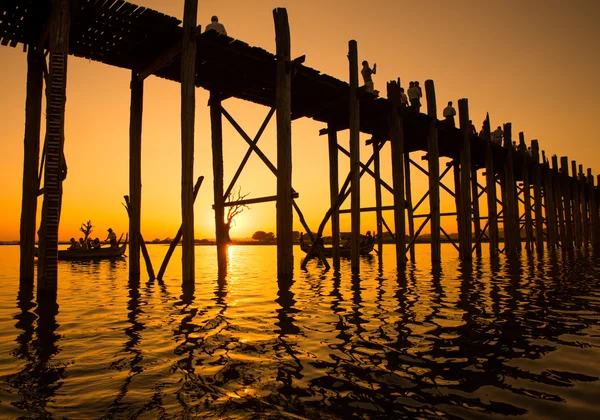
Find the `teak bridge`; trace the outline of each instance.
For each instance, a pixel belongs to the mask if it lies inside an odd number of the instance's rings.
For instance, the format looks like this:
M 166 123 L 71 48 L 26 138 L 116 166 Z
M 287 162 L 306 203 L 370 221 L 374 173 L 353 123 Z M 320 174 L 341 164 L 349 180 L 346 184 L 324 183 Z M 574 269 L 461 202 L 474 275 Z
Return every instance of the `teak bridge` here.
M 195 87 L 210 90 L 215 221 L 219 268 L 226 267 L 225 207 L 237 204 L 276 201 L 277 211 L 277 275 L 290 276 L 293 270 L 293 214 L 294 210 L 315 245 L 331 218 L 334 266 L 339 267 L 339 213 L 351 212 L 351 269 L 359 269 L 360 212 L 375 210 L 379 253 L 384 226 L 395 242 L 398 268 L 415 258 L 414 243 L 426 225 L 430 225 L 432 263 L 440 262 L 442 234 L 456 247 L 463 261 L 482 254 L 481 241 L 489 241 L 490 256 L 519 254 L 523 243 L 527 250 L 568 249 L 600 244 L 599 189 L 591 172 L 565 157 L 548 159 L 534 139 L 528 152 L 523 133 L 519 133 L 519 147 L 514 149 L 511 123 L 504 124 L 504 145 L 492 143 L 488 115 L 482 136 L 470 134 L 468 100 L 458 100 L 460 129 L 438 121 L 434 83 L 426 80 L 427 115 L 409 110 L 400 105 L 400 79 L 387 83 L 387 100 L 359 88 L 357 42 L 349 41 L 349 84 L 304 66 L 304 56 L 292 59 L 287 11 L 278 7 L 273 12 L 276 40 L 276 55 L 215 32 L 202 33 L 196 22 L 198 0 L 184 0 L 184 21 L 120 0 L 1 0 L 0 5 L 0 44 L 12 47 L 22 44 L 28 62 L 21 231 L 21 279 L 33 279 L 37 197 L 43 191 L 42 217 L 39 231 L 38 294 L 57 293 L 57 250 L 63 179 L 66 175 L 63 152 L 67 65 L 68 54 L 131 70 L 129 231 L 130 245 L 129 264 L 130 278 L 140 277 L 140 250 L 145 250 L 140 230 L 141 196 L 141 148 L 144 79 L 152 75 L 181 83 L 182 203 L 182 283 L 194 282 L 194 200 L 202 178 L 193 188 Z M 304 116 L 326 124 L 320 134 L 328 136 L 331 206 L 315 234 L 309 229 L 295 200 L 299 193 L 292 188 L 291 122 Z M 277 178 L 277 195 L 230 203 L 228 197 L 252 152 L 257 154 Z M 248 144 L 248 151 L 228 187 L 224 189 L 222 116 L 230 122 Z M 222 103 L 231 96 L 270 108 L 258 134 L 252 139 L 226 110 Z M 277 163 L 272 163 L 256 145 L 274 113 L 277 127 Z M 376 208 L 360 208 L 360 179 L 365 172 L 375 178 Z M 411 166 L 428 175 L 429 191 L 416 201 L 411 192 Z M 389 185 L 380 176 L 380 152 L 388 140 L 391 146 L 392 181 Z M 371 134 L 372 156 L 363 164 L 359 151 L 359 132 Z M 350 170 L 340 189 L 338 177 L 338 152 L 350 157 Z M 458 223 L 457 244 L 440 225 L 440 218 L 455 217 Z M 43 85 L 46 89 L 46 136 L 40 161 L 40 137 Z M 455 198 L 456 212 L 440 213 L 441 188 Z M 338 144 L 337 132 L 350 129 L 350 151 Z M 411 159 L 410 152 L 426 151 L 427 169 Z M 394 206 L 382 206 L 382 188 L 394 194 Z M 487 194 L 487 217 L 480 216 L 479 198 Z M 381 215 L 386 209 L 393 211 L 393 230 Z M 314 244 L 302 265 L 313 253 L 329 265 Z M 454 178 L 452 189 L 442 182 L 451 170 Z M 429 211 L 419 215 L 419 207 L 429 199 Z M 440 168 L 439 157 L 452 159 L 445 168 Z M 350 195 L 350 210 L 339 208 Z M 504 229 L 502 248 L 499 236 L 499 222 Z M 477 179 L 482 168 L 485 186 Z

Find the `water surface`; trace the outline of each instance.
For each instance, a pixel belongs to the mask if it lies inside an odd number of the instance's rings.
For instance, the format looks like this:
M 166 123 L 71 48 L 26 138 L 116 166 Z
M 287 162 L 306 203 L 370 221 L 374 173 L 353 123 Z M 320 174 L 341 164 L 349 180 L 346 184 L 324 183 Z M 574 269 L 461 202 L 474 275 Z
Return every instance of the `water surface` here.
M 504 418 L 508 415 L 526 418 L 598 418 L 600 394 L 600 258 L 587 249 L 571 255 L 523 256 L 514 262 L 481 260 L 463 268 L 450 245 L 443 245 L 444 264 L 432 271 L 427 245 L 417 245 L 417 262 L 398 275 L 395 266 L 394 246 L 387 246 L 381 264 L 376 256 L 362 259 L 360 275 L 352 275 L 347 260 L 338 273 L 311 262 L 306 272 L 299 269 L 301 254 L 297 248 L 293 281 L 277 281 L 274 246 L 230 246 L 228 274 L 218 276 L 215 247 L 196 246 L 196 281 L 194 287 L 181 287 L 180 247 L 176 251 L 163 281 L 128 281 L 127 260 L 91 262 L 60 262 L 58 305 L 36 302 L 35 291 L 18 284 L 18 246 L 0 246 L 0 415 L 7 418 L 318 418 Z M 151 245 L 148 249 L 157 268 L 166 252 L 166 245 Z

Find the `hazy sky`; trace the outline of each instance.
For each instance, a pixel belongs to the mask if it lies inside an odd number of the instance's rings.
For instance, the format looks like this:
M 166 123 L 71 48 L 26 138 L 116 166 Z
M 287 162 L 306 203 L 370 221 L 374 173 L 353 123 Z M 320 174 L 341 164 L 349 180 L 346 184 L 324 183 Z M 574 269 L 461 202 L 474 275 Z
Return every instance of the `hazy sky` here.
M 600 172 L 597 128 L 600 66 L 599 39 L 600 2 L 592 0 L 507 0 L 492 2 L 461 0 L 451 2 L 427 0 L 416 2 L 374 0 L 353 2 L 320 0 L 284 1 L 199 1 L 198 23 L 204 27 L 216 13 L 231 36 L 273 52 L 276 48 L 272 12 L 275 7 L 287 7 L 291 27 L 292 57 L 306 55 L 305 65 L 346 81 L 348 77 L 347 45 L 352 38 L 358 41 L 359 61 L 377 62 L 375 87 L 385 92 L 385 82 L 400 77 L 404 86 L 411 80 L 435 80 L 438 105 L 468 97 L 471 117 L 478 129 L 488 110 L 493 126 L 512 121 L 514 134 L 523 131 L 527 141 L 537 138 L 548 155 L 568 156 L 596 173 Z M 127 215 L 121 204 L 128 189 L 129 84 L 131 72 L 70 56 L 67 89 L 65 154 L 70 171 L 64 185 L 64 200 L 60 231 L 61 239 L 77 236 L 80 223 L 91 219 L 101 237 L 109 226 L 119 232 L 127 232 Z M 147 240 L 175 235 L 180 223 L 180 85 L 151 76 L 145 81 L 142 159 L 142 232 Z M 19 48 L 0 47 L 0 165 L 3 180 L 0 184 L 0 240 L 18 239 L 21 195 L 26 67 L 26 54 Z M 300 194 L 298 202 L 314 231 L 329 207 L 327 141 L 317 133 L 325 125 L 306 119 L 293 121 L 293 186 Z M 209 113 L 207 92 L 197 89 L 195 174 L 206 176 L 196 206 L 196 238 L 214 238 L 214 227 Z M 257 157 L 253 155 L 238 184 L 251 198 L 276 194 L 276 179 Z M 238 218 L 232 237 L 250 237 L 255 230 L 275 231 L 275 203 L 257 204 Z M 232 98 L 223 104 L 252 138 L 256 133 L 268 109 Z M 224 120 L 225 186 L 229 183 L 247 149 L 245 141 Z M 184 0 L 140 0 L 136 3 L 182 19 Z M 276 163 L 274 118 L 258 146 Z M 374 206 L 373 180 L 365 174 L 362 184 L 362 206 Z M 415 201 L 428 189 L 426 179 L 413 170 Z M 389 144 L 383 149 L 382 166 L 383 178 L 391 184 Z M 373 214 L 362 217 L 362 231 L 375 228 Z M 442 211 L 451 211 L 455 203 L 442 191 Z M 372 151 L 361 136 L 361 159 L 366 162 Z M 340 155 L 340 176 L 343 181 L 348 170 L 348 159 Z M 442 223 L 453 232 L 454 218 L 443 218 Z M 342 230 L 349 230 L 350 216 L 342 216 Z M 340 143 L 347 146 L 347 132 L 339 135 Z M 394 223 L 392 212 L 383 214 L 390 225 Z M 384 191 L 384 204 L 392 204 L 392 197 Z M 295 216 L 295 229 L 302 229 Z

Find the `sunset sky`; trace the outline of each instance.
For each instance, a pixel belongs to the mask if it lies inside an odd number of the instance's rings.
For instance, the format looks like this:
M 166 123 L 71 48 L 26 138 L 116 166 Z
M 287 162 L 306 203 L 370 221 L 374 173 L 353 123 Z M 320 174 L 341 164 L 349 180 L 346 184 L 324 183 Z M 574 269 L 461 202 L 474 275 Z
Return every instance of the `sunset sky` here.
M 445 102 L 468 97 L 471 118 L 478 129 L 488 111 L 493 127 L 511 121 L 515 137 L 522 130 L 528 142 L 536 138 L 548 155 L 568 156 L 599 174 L 600 142 L 596 122 L 600 116 L 600 55 L 597 42 L 600 38 L 600 2 L 593 0 L 507 0 L 492 2 L 461 0 L 450 2 L 427 0 L 417 2 L 372 0 L 356 2 L 320 0 L 199 1 L 198 23 L 204 28 L 215 13 L 231 36 L 274 53 L 275 40 L 272 10 L 277 7 L 287 7 L 291 31 L 292 57 L 306 54 L 306 65 L 345 81 L 348 77 L 347 47 L 350 39 L 358 41 L 359 61 L 376 62 L 375 88 L 385 92 L 385 82 L 400 77 L 405 88 L 410 80 L 435 80 L 439 115 Z M 122 206 L 123 195 L 128 194 L 130 71 L 70 56 L 67 87 L 65 154 L 70 172 L 64 184 L 64 199 L 59 238 L 79 236 L 79 225 L 91 218 L 96 235 L 104 239 L 108 226 L 121 233 L 128 230 L 127 214 Z M 181 153 L 180 148 L 180 84 L 150 76 L 145 83 L 142 153 L 142 232 L 146 240 L 174 236 L 180 224 Z M 0 240 L 18 240 L 21 200 L 26 79 L 26 55 L 21 48 L 0 47 L 0 165 L 2 176 L 0 187 Z M 293 187 L 301 194 L 298 202 L 312 230 L 316 230 L 329 205 L 327 138 L 317 134 L 324 124 L 303 118 L 292 123 L 293 161 Z M 195 206 L 196 238 L 214 238 L 214 226 L 208 92 L 196 89 L 195 176 L 206 176 Z M 276 195 L 276 178 L 254 154 L 238 181 L 242 191 L 252 197 Z M 275 231 L 275 203 L 258 204 L 239 216 L 231 234 L 233 238 L 249 237 L 256 230 Z M 223 105 L 253 138 L 269 109 L 231 98 Z M 224 119 L 225 188 L 232 177 L 247 149 L 246 143 Z M 182 19 L 183 0 L 140 0 L 133 2 Z M 258 145 L 276 164 L 274 118 Z M 374 206 L 374 180 L 365 174 L 362 181 L 362 206 Z M 413 195 L 415 202 L 427 190 L 427 180 L 413 169 Z M 382 151 L 382 177 L 391 184 L 389 144 Z M 375 229 L 374 213 L 362 217 L 362 231 Z M 367 135 L 361 137 L 361 161 L 367 161 L 373 149 L 364 145 Z M 349 170 L 348 159 L 340 155 L 340 184 Z M 442 191 L 442 211 L 452 211 L 454 201 Z M 443 226 L 454 232 L 454 219 L 442 218 Z M 341 216 L 342 230 L 349 230 L 350 215 Z M 348 132 L 339 134 L 340 144 L 348 146 Z M 392 197 L 384 191 L 384 205 L 392 204 Z M 384 213 L 387 222 L 393 224 L 392 212 Z M 294 216 L 295 230 L 302 227 Z

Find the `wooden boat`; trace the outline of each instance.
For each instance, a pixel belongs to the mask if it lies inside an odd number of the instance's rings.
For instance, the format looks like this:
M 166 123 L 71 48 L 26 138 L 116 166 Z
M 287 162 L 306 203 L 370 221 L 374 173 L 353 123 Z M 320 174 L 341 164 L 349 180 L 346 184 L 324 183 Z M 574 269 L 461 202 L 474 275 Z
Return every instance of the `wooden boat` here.
M 375 241 L 373 237 L 361 243 L 359 251 L 360 255 L 366 255 L 370 254 L 373 250 Z M 304 242 L 304 235 L 300 235 L 300 246 L 302 251 L 308 254 L 311 244 Z M 326 258 L 332 258 L 333 251 L 333 247 L 328 247 L 320 246 L 323 253 Z M 351 249 L 344 247 L 340 247 L 340 256 L 346 258 L 351 258 Z
M 109 246 L 92 250 L 58 250 L 58 260 L 77 260 L 81 261 L 88 260 L 115 259 L 123 256 L 127 247 L 127 236 L 124 242 L 116 248 L 113 248 Z M 34 256 L 38 257 L 38 248 L 35 248 Z

